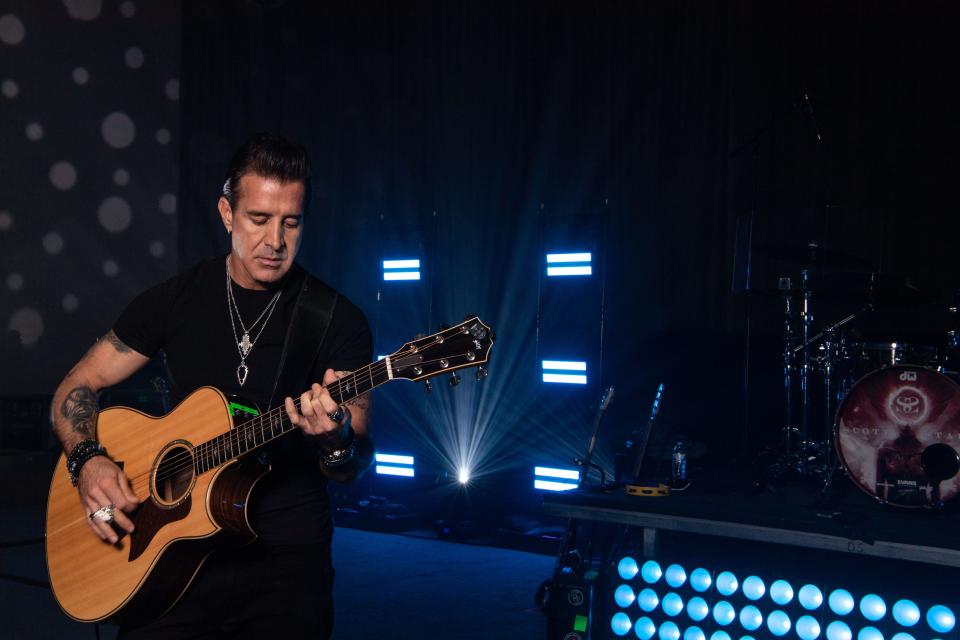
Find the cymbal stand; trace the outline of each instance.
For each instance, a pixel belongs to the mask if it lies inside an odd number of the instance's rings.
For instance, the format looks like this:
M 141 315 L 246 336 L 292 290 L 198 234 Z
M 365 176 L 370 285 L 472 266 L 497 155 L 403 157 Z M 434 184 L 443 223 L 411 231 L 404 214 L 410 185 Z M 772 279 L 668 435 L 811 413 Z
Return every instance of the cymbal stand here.
M 824 394 L 824 430 L 823 451 L 822 451 L 824 470 L 830 469 L 831 465 L 832 451 L 831 441 L 832 435 L 831 425 L 833 421 L 832 381 L 837 344 L 836 324 L 823 331 L 823 354 L 822 363 Z
M 783 369 L 785 395 L 784 438 L 785 452 L 788 456 L 793 453 L 793 434 L 794 430 L 793 419 L 794 412 L 792 387 L 794 348 L 792 282 L 789 277 L 779 277 L 778 287 L 783 297 L 784 309 L 784 336 Z
M 809 269 L 802 269 L 801 274 L 802 318 L 802 344 L 804 345 L 800 375 L 801 399 L 801 439 L 800 446 L 802 458 L 803 473 L 806 473 L 804 449 L 808 446 L 808 436 L 810 416 L 810 391 L 809 384 L 811 363 L 810 352 L 806 347 L 809 343 L 813 319 L 811 308 L 812 291 L 810 287 Z

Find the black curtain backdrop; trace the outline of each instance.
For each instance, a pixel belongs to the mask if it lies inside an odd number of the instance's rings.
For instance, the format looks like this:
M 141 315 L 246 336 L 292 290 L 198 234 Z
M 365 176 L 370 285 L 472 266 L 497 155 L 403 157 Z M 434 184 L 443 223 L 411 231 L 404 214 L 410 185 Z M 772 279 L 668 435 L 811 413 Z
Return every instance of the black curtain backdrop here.
M 797 277 L 805 246 L 811 241 L 857 259 L 853 262 L 938 289 L 927 309 L 902 304 L 871 328 L 881 340 L 900 332 L 943 342 L 942 313 L 958 280 L 953 266 L 958 226 L 952 197 L 958 136 L 956 11 L 950 2 L 349 3 L 187 2 L 183 8 L 179 254 L 182 267 L 228 246 L 214 207 L 229 151 L 254 130 L 275 130 L 308 144 L 315 166 L 315 188 L 301 262 L 355 299 L 378 325 L 390 319 L 378 301 L 378 264 L 387 229 L 430 229 L 434 238 L 429 322 L 455 321 L 471 310 L 495 323 L 499 338 L 491 374 L 509 379 L 496 399 L 498 424 L 526 448 L 552 447 L 564 455 L 582 446 L 601 386 L 618 387 L 604 439 L 607 449 L 644 419 L 658 382 L 666 382 L 662 433 L 689 435 L 723 458 L 777 439 L 781 419 L 780 301 L 772 292 L 780 275 Z M 592 371 L 591 391 L 572 391 L 583 410 L 564 419 L 548 411 L 528 412 L 539 372 L 537 304 L 542 220 L 568 217 L 573 238 L 577 217 L 603 211 L 606 248 L 602 310 L 569 303 L 569 333 L 574 343 L 604 318 L 602 368 Z M 817 322 L 826 322 L 861 303 L 863 283 L 818 270 L 818 286 L 840 290 L 818 299 Z M 732 294 L 736 229 L 753 211 L 753 295 Z M 747 307 L 751 320 L 751 412 L 745 424 L 743 396 Z

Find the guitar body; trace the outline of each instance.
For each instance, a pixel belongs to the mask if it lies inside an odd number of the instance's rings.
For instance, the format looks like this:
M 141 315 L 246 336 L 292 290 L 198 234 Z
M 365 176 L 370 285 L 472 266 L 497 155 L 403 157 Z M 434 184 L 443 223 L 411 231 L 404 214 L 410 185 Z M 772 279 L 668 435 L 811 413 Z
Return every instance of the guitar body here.
M 46 553 L 51 587 L 60 606 L 74 620 L 91 622 L 109 619 L 120 622 L 144 622 L 170 609 L 190 584 L 206 557 L 217 548 L 248 543 L 256 537 L 247 520 L 246 505 L 254 485 L 267 471 L 259 465 L 230 460 L 206 473 L 196 475 L 191 456 L 193 447 L 233 429 L 234 423 L 227 400 L 220 391 L 207 387 L 195 391 L 166 416 L 156 418 L 128 408 L 110 408 L 99 413 L 97 435 L 113 459 L 124 469 L 141 504 L 130 516 L 136 528 L 131 535 L 118 528 L 119 541 L 113 545 L 103 542 L 88 528 L 86 512 L 67 474 L 64 455 L 57 464 L 50 488 L 46 518 Z

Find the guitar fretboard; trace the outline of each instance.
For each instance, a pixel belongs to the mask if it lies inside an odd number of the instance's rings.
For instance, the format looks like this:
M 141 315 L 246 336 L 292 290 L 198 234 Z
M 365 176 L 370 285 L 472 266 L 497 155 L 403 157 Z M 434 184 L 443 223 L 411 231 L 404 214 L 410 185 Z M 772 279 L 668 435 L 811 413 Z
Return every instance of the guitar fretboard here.
M 259 416 L 255 417 L 212 439 L 197 445 L 194 452 L 194 464 L 196 473 L 201 474 L 254 450 L 292 431 L 296 426 L 291 423 L 284 407 L 279 406 Z M 338 405 L 346 404 L 363 394 L 387 382 L 391 379 L 388 367 L 389 358 L 376 362 L 348 374 L 326 387 L 331 397 Z M 299 399 L 295 399 L 294 404 L 299 407 Z

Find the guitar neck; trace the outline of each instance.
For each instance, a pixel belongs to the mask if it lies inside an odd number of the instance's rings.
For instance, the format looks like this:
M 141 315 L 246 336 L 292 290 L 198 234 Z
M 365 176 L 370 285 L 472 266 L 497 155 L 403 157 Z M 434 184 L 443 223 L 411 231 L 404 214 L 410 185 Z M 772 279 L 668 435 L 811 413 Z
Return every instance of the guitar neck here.
M 195 447 L 195 467 L 198 474 L 202 473 L 226 463 L 265 445 L 288 433 L 297 427 L 290 421 L 284 406 L 280 406 L 238 425 L 229 431 Z M 378 362 L 369 364 L 344 376 L 326 387 L 332 399 L 339 405 L 347 404 L 363 394 L 392 380 L 391 361 L 389 356 Z M 294 399 L 294 404 L 299 407 L 299 399 Z

